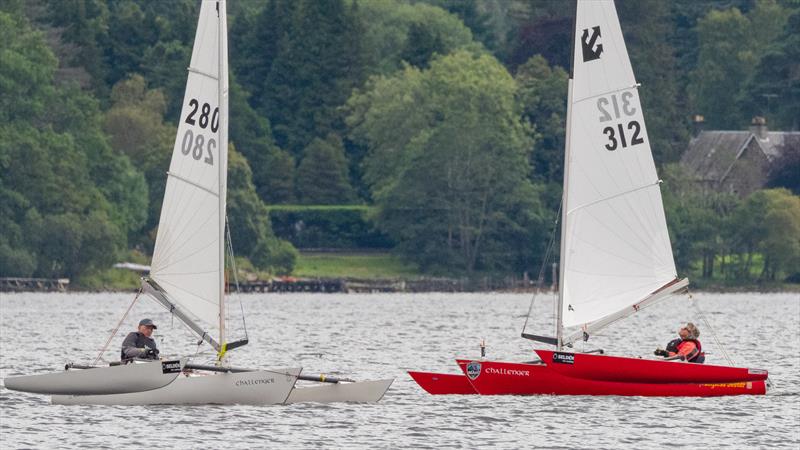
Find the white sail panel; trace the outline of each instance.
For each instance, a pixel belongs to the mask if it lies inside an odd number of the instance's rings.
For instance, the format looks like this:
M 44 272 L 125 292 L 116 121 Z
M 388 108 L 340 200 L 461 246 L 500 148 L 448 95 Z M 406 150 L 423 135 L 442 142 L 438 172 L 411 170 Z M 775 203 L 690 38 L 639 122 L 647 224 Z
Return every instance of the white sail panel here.
M 227 109 L 220 102 L 220 83 L 227 92 L 227 75 L 223 69 L 220 81 L 220 66 L 227 67 L 219 58 L 221 48 L 226 49 L 224 43 L 225 29 L 220 30 L 219 3 L 213 0 L 203 0 L 201 8 L 179 125 L 171 160 L 152 263 L 151 276 L 182 309 L 211 326 L 219 324 L 222 280 L 221 269 L 223 262 L 220 250 L 224 220 L 225 177 L 227 160 Z M 224 20 L 224 4 L 221 10 Z
M 565 194 L 566 218 L 564 232 L 562 319 L 564 327 L 587 324 L 634 305 L 677 277 L 667 229 L 659 185 L 635 80 L 630 64 L 613 1 L 578 1 L 575 34 L 570 127 Z

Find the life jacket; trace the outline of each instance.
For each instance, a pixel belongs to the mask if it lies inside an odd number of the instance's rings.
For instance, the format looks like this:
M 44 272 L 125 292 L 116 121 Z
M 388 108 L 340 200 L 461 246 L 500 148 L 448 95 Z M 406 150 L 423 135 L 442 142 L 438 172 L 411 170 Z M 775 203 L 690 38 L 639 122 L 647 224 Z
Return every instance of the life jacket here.
M 697 352 L 693 357 L 687 359 L 687 362 L 694 363 L 698 363 L 702 364 L 705 360 L 705 355 L 702 350 L 702 346 L 699 340 L 695 339 L 686 339 L 681 341 L 677 346 L 678 348 L 682 342 L 691 342 L 695 344 Z

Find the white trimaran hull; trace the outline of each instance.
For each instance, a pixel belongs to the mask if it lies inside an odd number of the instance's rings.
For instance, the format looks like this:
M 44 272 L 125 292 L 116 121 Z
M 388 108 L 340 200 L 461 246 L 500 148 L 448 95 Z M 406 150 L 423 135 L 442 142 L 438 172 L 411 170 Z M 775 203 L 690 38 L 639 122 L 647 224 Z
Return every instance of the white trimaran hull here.
M 332 402 L 376 402 L 381 399 L 392 383 L 393 379 L 359 382 L 297 386 L 297 376 L 301 373 L 301 368 L 285 368 L 272 370 L 261 370 L 249 372 L 180 375 L 171 383 L 161 388 L 140 392 L 106 395 L 52 395 L 52 403 L 64 405 L 139 405 L 162 404 L 235 404 L 258 405 L 288 404 L 303 402 L 327 403 Z
M 267 405 L 285 403 L 294 386 L 301 369 L 297 368 L 269 370 L 239 373 L 217 373 L 205 375 L 179 376 L 171 383 L 161 388 L 148 391 L 108 395 L 52 395 L 52 404 L 77 405 L 82 404 L 105 405 L 191 404 L 234 404 Z
M 57 373 L 6 378 L 5 387 L 12 390 L 51 395 L 54 404 L 138 405 L 153 404 L 241 404 L 262 405 L 304 402 L 378 402 L 394 380 L 356 382 L 321 378 L 325 383 L 296 385 L 301 368 L 268 370 L 226 369 L 226 352 L 243 345 L 247 340 L 227 344 L 225 329 L 224 282 L 224 242 L 228 136 L 228 77 L 226 9 L 224 0 L 202 0 L 200 13 L 184 100 L 164 197 L 149 278 L 143 279 L 143 292 L 155 299 L 218 352 L 218 366 L 190 367 L 186 360 L 140 362 L 108 367 L 75 368 Z M 217 322 L 217 331 L 206 327 Z M 317 377 L 300 377 L 311 381 Z

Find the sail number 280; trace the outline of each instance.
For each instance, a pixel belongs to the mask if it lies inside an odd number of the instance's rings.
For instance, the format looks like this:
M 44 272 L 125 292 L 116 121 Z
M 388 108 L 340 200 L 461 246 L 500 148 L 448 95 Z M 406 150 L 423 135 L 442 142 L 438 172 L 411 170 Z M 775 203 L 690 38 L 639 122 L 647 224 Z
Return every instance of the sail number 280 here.
M 210 165 L 214 165 L 214 160 L 212 150 L 217 150 L 217 141 L 213 138 L 206 139 L 202 133 L 195 134 L 190 127 L 185 132 L 182 142 L 181 147 L 182 154 L 187 156 L 191 154 L 192 158 L 199 161 L 202 158 L 204 162 Z M 193 98 L 189 100 L 189 107 L 192 108 L 186 118 L 184 123 L 194 126 L 198 126 L 202 129 L 206 129 L 210 126 L 212 133 L 216 133 L 219 127 L 219 108 L 214 108 L 213 113 L 211 106 L 207 103 L 200 104 L 197 99 Z
M 210 138 L 206 141 L 205 136 L 199 132 L 196 136 L 191 129 L 187 129 L 182 140 L 181 150 L 183 155 L 192 155 L 193 159 L 198 160 L 202 158 L 204 162 L 210 165 L 214 164 L 213 154 L 212 151 L 217 149 L 216 139 Z
M 605 126 L 602 131 L 608 139 L 605 148 L 609 151 L 613 151 L 620 147 L 624 148 L 635 145 L 641 144 L 645 141 L 640 137 L 641 127 L 640 123 L 636 120 L 629 120 L 626 125 L 624 122 L 628 117 L 634 116 L 637 112 L 631 101 L 634 96 L 632 92 L 626 91 L 619 95 L 613 94 L 608 97 L 598 97 L 597 104 L 598 109 L 601 114 L 599 118 L 600 122 L 608 122 L 618 120 L 622 120 L 614 126 Z M 630 137 L 630 143 L 627 141 Z

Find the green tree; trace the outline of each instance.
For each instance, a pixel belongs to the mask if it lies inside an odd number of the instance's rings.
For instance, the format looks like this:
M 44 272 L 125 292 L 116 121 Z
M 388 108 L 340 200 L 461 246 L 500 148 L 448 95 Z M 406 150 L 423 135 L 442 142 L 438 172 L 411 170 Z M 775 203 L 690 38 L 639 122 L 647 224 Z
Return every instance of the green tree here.
M 524 117 L 534 126 L 539 137 L 536 141 L 531 156 L 533 171 L 533 179 L 561 184 L 563 169 L 568 74 L 561 68 L 556 66 L 551 68 L 541 55 L 536 55 L 518 68 L 515 78 L 518 85 L 517 100 L 523 112 Z
M 773 0 L 761 0 L 756 3 L 756 7 L 745 16 L 736 8 L 710 11 L 697 25 L 700 47 L 698 65 L 691 73 L 688 91 L 691 103 L 695 108 L 697 113 L 704 115 L 709 126 L 717 128 L 737 129 L 746 124 L 752 115 L 750 111 L 742 111 L 739 105 L 749 93 L 744 89 L 754 76 L 764 50 L 781 33 L 786 22 L 786 11 Z
M 261 110 L 269 119 L 277 145 L 297 157 L 301 155 L 303 149 L 315 137 L 321 137 L 333 132 L 340 132 L 344 125 L 338 108 L 345 103 L 353 88 L 364 80 L 364 68 L 358 65 L 362 58 L 352 53 L 359 53 L 359 47 L 351 44 L 360 42 L 361 26 L 354 23 L 361 19 L 356 14 L 357 10 L 347 6 L 343 0 L 301 0 L 296 2 L 290 24 L 284 35 L 279 38 L 277 51 L 266 78 L 262 79 L 262 99 L 255 99 L 256 103 L 263 105 Z
M 147 191 L 142 177 L 125 157 L 111 149 L 100 127 L 101 117 L 97 103 L 72 85 L 60 86 L 55 83 L 54 76 L 57 64 L 42 35 L 34 30 L 24 17 L 0 13 L 0 62 L 0 84 L 4 91 L 0 147 L 0 211 L 4 217 L 0 232 L 0 272 L 20 275 L 77 276 L 86 271 L 109 264 L 126 245 L 126 234 L 141 226 L 145 205 L 141 200 Z
M 134 75 L 119 82 L 113 88 L 111 94 L 111 108 L 106 112 L 102 127 L 109 137 L 111 145 L 115 150 L 124 154 L 142 170 L 147 181 L 148 189 L 141 197 L 147 201 L 145 222 L 141 228 L 143 234 L 138 237 L 138 243 L 145 243 L 148 248 L 152 247 L 152 232 L 158 223 L 166 182 L 165 173 L 168 167 L 176 129 L 163 121 L 166 108 L 166 100 L 162 91 L 157 89 L 148 89 L 145 79 L 139 75 Z
M 659 172 L 664 181 L 662 194 L 676 265 L 679 272 L 708 279 L 720 274 L 730 278 L 735 269 L 727 261 L 735 252 L 732 248 L 729 225 L 736 222 L 731 218 L 741 202 L 735 194 L 728 193 L 706 192 L 700 189 L 680 165 L 673 163 L 665 165 Z
M 732 245 L 736 251 L 742 255 L 737 274 L 740 278 L 749 279 L 755 256 L 760 254 L 763 259 L 763 266 L 759 279 L 775 281 L 780 273 L 787 275 L 795 271 L 800 263 L 800 197 L 793 195 L 787 189 L 771 189 L 753 192 L 735 211 L 729 225 Z
M 389 0 L 372 0 L 360 3 L 359 16 L 365 25 L 364 34 L 364 48 L 369 74 L 389 74 L 401 68 L 404 62 L 425 68 L 434 54 L 444 55 L 460 48 L 475 48 L 479 47 L 472 41 L 472 33 L 456 16 L 438 7 L 421 3 L 411 4 Z
M 231 66 L 243 88 L 250 93 L 249 102 L 257 111 L 265 111 L 265 90 L 272 87 L 263 82 L 269 76 L 271 68 L 283 46 L 287 44 L 288 35 L 291 31 L 295 8 L 299 2 L 283 0 L 270 0 L 255 11 L 241 11 L 233 15 L 230 28 L 230 38 L 231 48 L 237 49 L 229 55 Z M 255 7 L 253 2 L 237 2 L 230 5 L 232 9 L 236 8 Z
M 290 273 L 294 265 L 297 254 L 291 244 L 276 238 L 273 233 L 267 209 L 256 193 L 252 180 L 252 173 L 246 159 L 231 145 L 229 149 L 228 162 L 228 193 L 227 197 L 228 215 L 228 225 L 231 233 L 234 253 L 249 258 L 258 268 L 276 273 Z
M 253 171 L 253 183 L 260 198 L 268 204 L 287 203 L 294 199 L 294 174 L 295 168 L 294 159 L 286 152 L 275 145 L 270 126 L 268 120 L 258 114 L 248 103 L 249 95 L 234 78 L 230 84 L 231 99 L 230 104 L 230 139 L 247 159 Z
M 530 133 L 515 108 L 516 83 L 494 57 L 457 51 L 433 61 L 428 71 L 409 67 L 393 76 L 373 78 L 366 89 L 350 98 L 348 123 L 352 126 L 354 139 L 365 142 L 370 149 L 365 164 L 365 176 L 377 203 L 377 225 L 398 242 L 397 250 L 407 258 L 416 262 L 425 270 L 464 271 L 469 273 L 477 270 L 522 269 L 537 245 L 531 237 L 541 211 L 536 191 L 528 179 L 527 153 L 531 145 Z
M 305 204 L 333 204 L 348 203 L 354 201 L 354 193 L 348 179 L 348 166 L 342 141 L 337 135 L 331 134 L 324 140 L 316 138 L 304 149 L 304 156 L 297 170 L 296 190 L 300 201 Z
M 686 112 L 687 105 L 679 88 L 679 77 L 674 48 L 665 36 L 669 36 L 672 29 L 670 21 L 670 3 L 659 0 L 641 0 L 634 2 L 619 2 L 618 7 L 627 46 L 636 77 L 642 84 L 640 88 L 642 105 L 645 111 L 648 134 L 655 161 L 660 167 L 662 163 L 678 161 L 689 140 L 688 119 Z
M 796 8 L 787 21 L 782 35 L 773 41 L 764 54 L 754 76 L 751 80 L 748 89 L 749 95 L 743 99 L 742 108 L 751 111 L 760 111 L 763 116 L 767 117 L 768 123 L 772 128 L 800 130 L 800 32 L 800 8 Z

